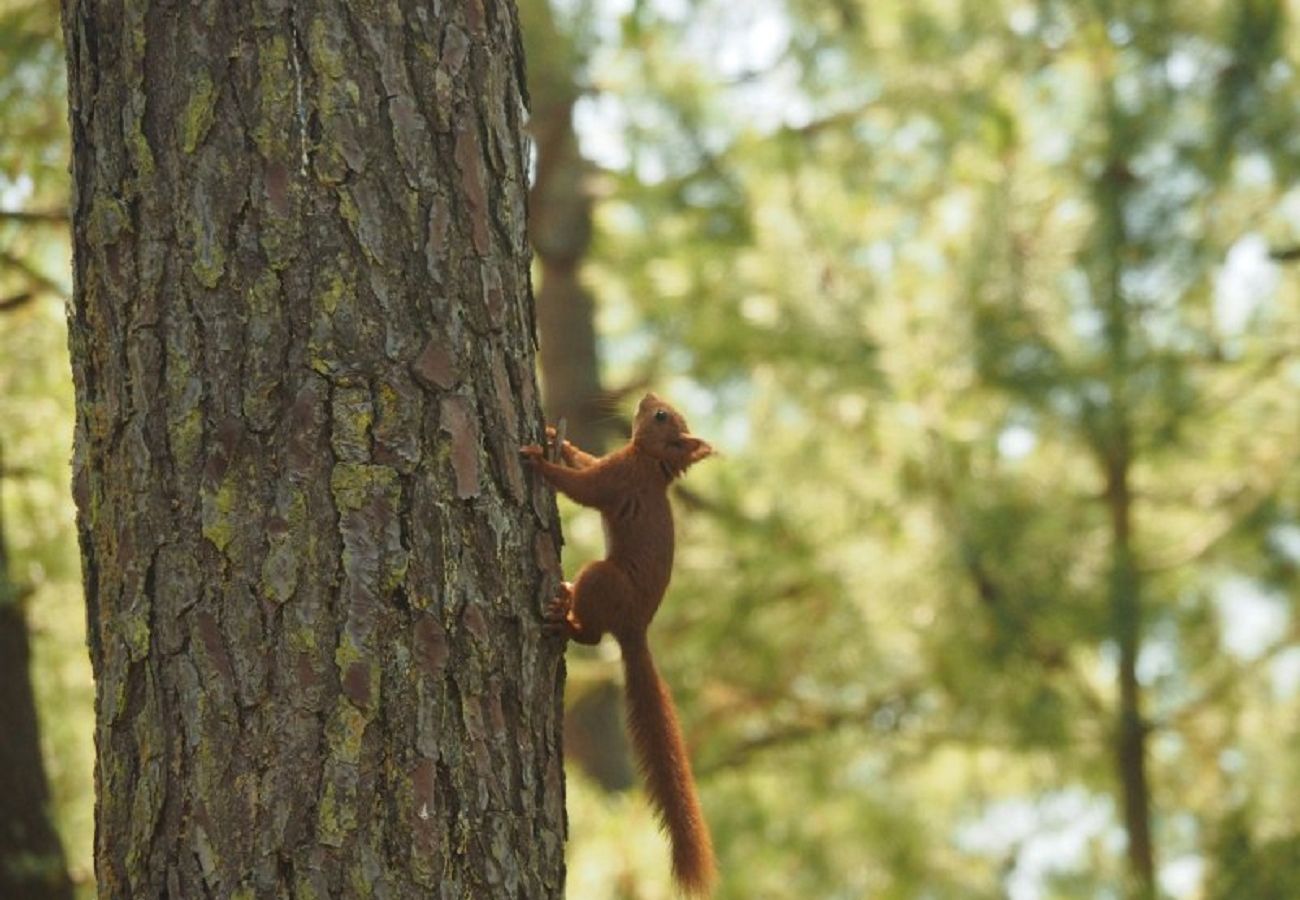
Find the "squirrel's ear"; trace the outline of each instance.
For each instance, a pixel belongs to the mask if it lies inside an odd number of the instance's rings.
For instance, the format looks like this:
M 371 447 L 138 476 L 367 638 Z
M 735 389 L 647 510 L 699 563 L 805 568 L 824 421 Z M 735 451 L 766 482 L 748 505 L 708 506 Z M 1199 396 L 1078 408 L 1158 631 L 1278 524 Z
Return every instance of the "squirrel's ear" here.
M 689 457 L 692 462 L 702 460 L 714 452 L 710 444 L 703 440 L 695 437 L 685 436 L 682 439 L 683 446 Z

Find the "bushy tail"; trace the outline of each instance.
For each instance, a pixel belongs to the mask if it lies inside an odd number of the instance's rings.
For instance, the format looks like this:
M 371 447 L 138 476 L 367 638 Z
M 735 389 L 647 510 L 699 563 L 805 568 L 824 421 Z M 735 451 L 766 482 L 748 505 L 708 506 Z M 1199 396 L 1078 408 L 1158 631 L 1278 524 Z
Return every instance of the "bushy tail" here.
M 675 709 L 667 687 L 657 672 L 644 637 L 636 637 L 622 643 L 629 733 L 646 782 L 648 795 L 671 839 L 674 878 L 686 894 L 701 896 L 709 893 L 717 876 L 711 839 L 702 813 Z

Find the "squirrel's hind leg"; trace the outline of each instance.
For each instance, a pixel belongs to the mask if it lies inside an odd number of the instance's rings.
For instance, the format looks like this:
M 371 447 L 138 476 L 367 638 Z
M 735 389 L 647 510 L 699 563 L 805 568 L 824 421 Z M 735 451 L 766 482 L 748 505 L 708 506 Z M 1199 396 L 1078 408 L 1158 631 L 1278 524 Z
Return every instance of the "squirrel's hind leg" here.
M 580 643 L 595 645 L 606 632 L 618 633 L 631 619 L 634 594 L 632 585 L 622 570 L 608 561 L 598 561 L 589 564 L 581 570 L 572 586 L 564 585 L 556 598 L 548 608 L 547 619 L 555 630 Z
M 543 629 L 548 635 L 560 636 L 584 644 L 593 645 L 599 642 L 601 634 L 593 629 L 585 627 L 574 615 L 574 585 L 570 582 L 561 582 L 554 598 L 549 602 L 543 616 L 544 621 Z

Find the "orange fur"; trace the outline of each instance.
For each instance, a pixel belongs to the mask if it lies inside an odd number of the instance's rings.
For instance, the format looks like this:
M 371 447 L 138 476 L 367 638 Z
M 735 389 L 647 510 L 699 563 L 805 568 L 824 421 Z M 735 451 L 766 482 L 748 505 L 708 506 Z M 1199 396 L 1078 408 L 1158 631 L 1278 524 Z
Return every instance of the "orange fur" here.
M 680 413 L 651 393 L 639 403 L 630 444 L 602 458 L 585 453 L 565 440 L 560 449 L 562 465 L 547 461 L 541 446 L 522 447 L 521 454 L 550 484 L 577 502 L 600 510 L 606 531 L 607 557 L 582 568 L 571 588 L 567 584 L 547 612 L 548 630 L 584 644 L 595 644 L 606 631 L 618 639 L 623 655 L 629 732 L 652 801 L 671 839 L 674 878 L 684 891 L 695 896 L 709 894 L 717 874 L 709 832 L 701 810 L 685 744 L 670 693 L 657 672 L 647 643 L 647 629 L 663 598 L 671 576 L 674 547 L 673 521 L 666 489 L 674 479 L 713 452 L 709 444 L 691 435 Z

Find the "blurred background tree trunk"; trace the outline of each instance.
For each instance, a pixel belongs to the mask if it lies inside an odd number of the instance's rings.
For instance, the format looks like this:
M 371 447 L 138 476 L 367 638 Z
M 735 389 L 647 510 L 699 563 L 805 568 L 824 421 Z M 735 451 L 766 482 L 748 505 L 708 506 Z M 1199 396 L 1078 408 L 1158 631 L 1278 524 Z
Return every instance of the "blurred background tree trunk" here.
M 589 163 L 582 157 L 573 125 L 573 111 L 580 94 L 576 79 L 581 56 L 573 40 L 558 24 L 547 0 L 524 0 L 520 4 L 532 102 L 530 128 L 536 147 L 536 173 L 530 196 L 530 233 L 540 272 L 537 300 L 541 366 L 546 413 L 553 422 L 565 417 L 569 439 L 586 448 L 601 450 L 611 434 L 599 373 L 593 299 L 582 281 L 582 268 L 592 238 L 592 203 Z
M 1137 314 L 1124 289 L 1124 259 L 1138 252 L 1131 246 L 1124 219 L 1131 179 L 1129 164 L 1133 127 L 1120 110 L 1113 83 L 1108 81 L 1102 88 L 1102 120 L 1106 123 L 1108 142 L 1104 169 L 1093 185 L 1096 220 L 1092 245 L 1087 252 L 1092 264 L 1093 289 L 1104 324 L 1106 398 L 1093 433 L 1094 451 L 1098 458 L 1109 526 L 1110 572 L 1107 591 L 1113 639 L 1118 650 L 1114 751 L 1120 803 L 1126 835 L 1131 897 L 1155 897 L 1156 873 L 1150 818 L 1151 799 L 1147 773 L 1147 741 L 1149 726 L 1143 715 L 1143 692 L 1137 673 L 1143 638 L 1142 591 L 1135 550 L 1132 474 L 1137 455 L 1129 396 L 1135 377 L 1131 334 Z
M 537 296 L 540 370 L 546 419 L 553 424 L 565 419 L 567 438 L 593 453 L 605 453 L 614 436 L 618 419 L 601 384 L 596 337 L 594 300 L 581 278 L 592 236 L 591 166 L 581 154 L 573 124 L 573 111 L 580 94 L 576 81 L 582 58 L 574 40 L 557 22 L 549 0 L 521 0 L 520 13 L 526 53 L 532 109 L 530 128 L 536 146 L 536 175 L 530 195 L 530 236 L 538 259 L 539 285 Z M 622 692 L 613 669 L 596 665 L 583 667 L 571 682 L 565 716 L 565 754 L 606 790 L 625 790 L 633 784 L 633 770 L 622 716 Z
M 17 900 L 54 900 L 72 896 L 62 845 L 50 817 L 50 794 L 41 752 L 40 731 L 30 671 L 31 656 L 27 622 L 22 603 L 24 592 L 10 570 L 5 531 L 3 488 L 7 474 L 0 445 L 0 722 L 4 722 L 5 738 L 0 744 L 0 896 Z
M 74 159 L 74 296 L 68 317 L 77 402 L 74 476 L 97 698 L 97 872 L 100 896 L 458 896 L 561 896 L 565 831 L 560 743 L 561 648 L 540 640 L 536 613 L 559 577 L 553 501 L 524 477 L 516 447 L 539 436 L 525 222 L 524 87 L 514 4 L 489 0 L 431 8 L 417 2 L 361 12 L 341 3 L 300 7 L 262 0 L 240 9 L 212 2 L 177 13 L 72 0 L 64 7 Z

